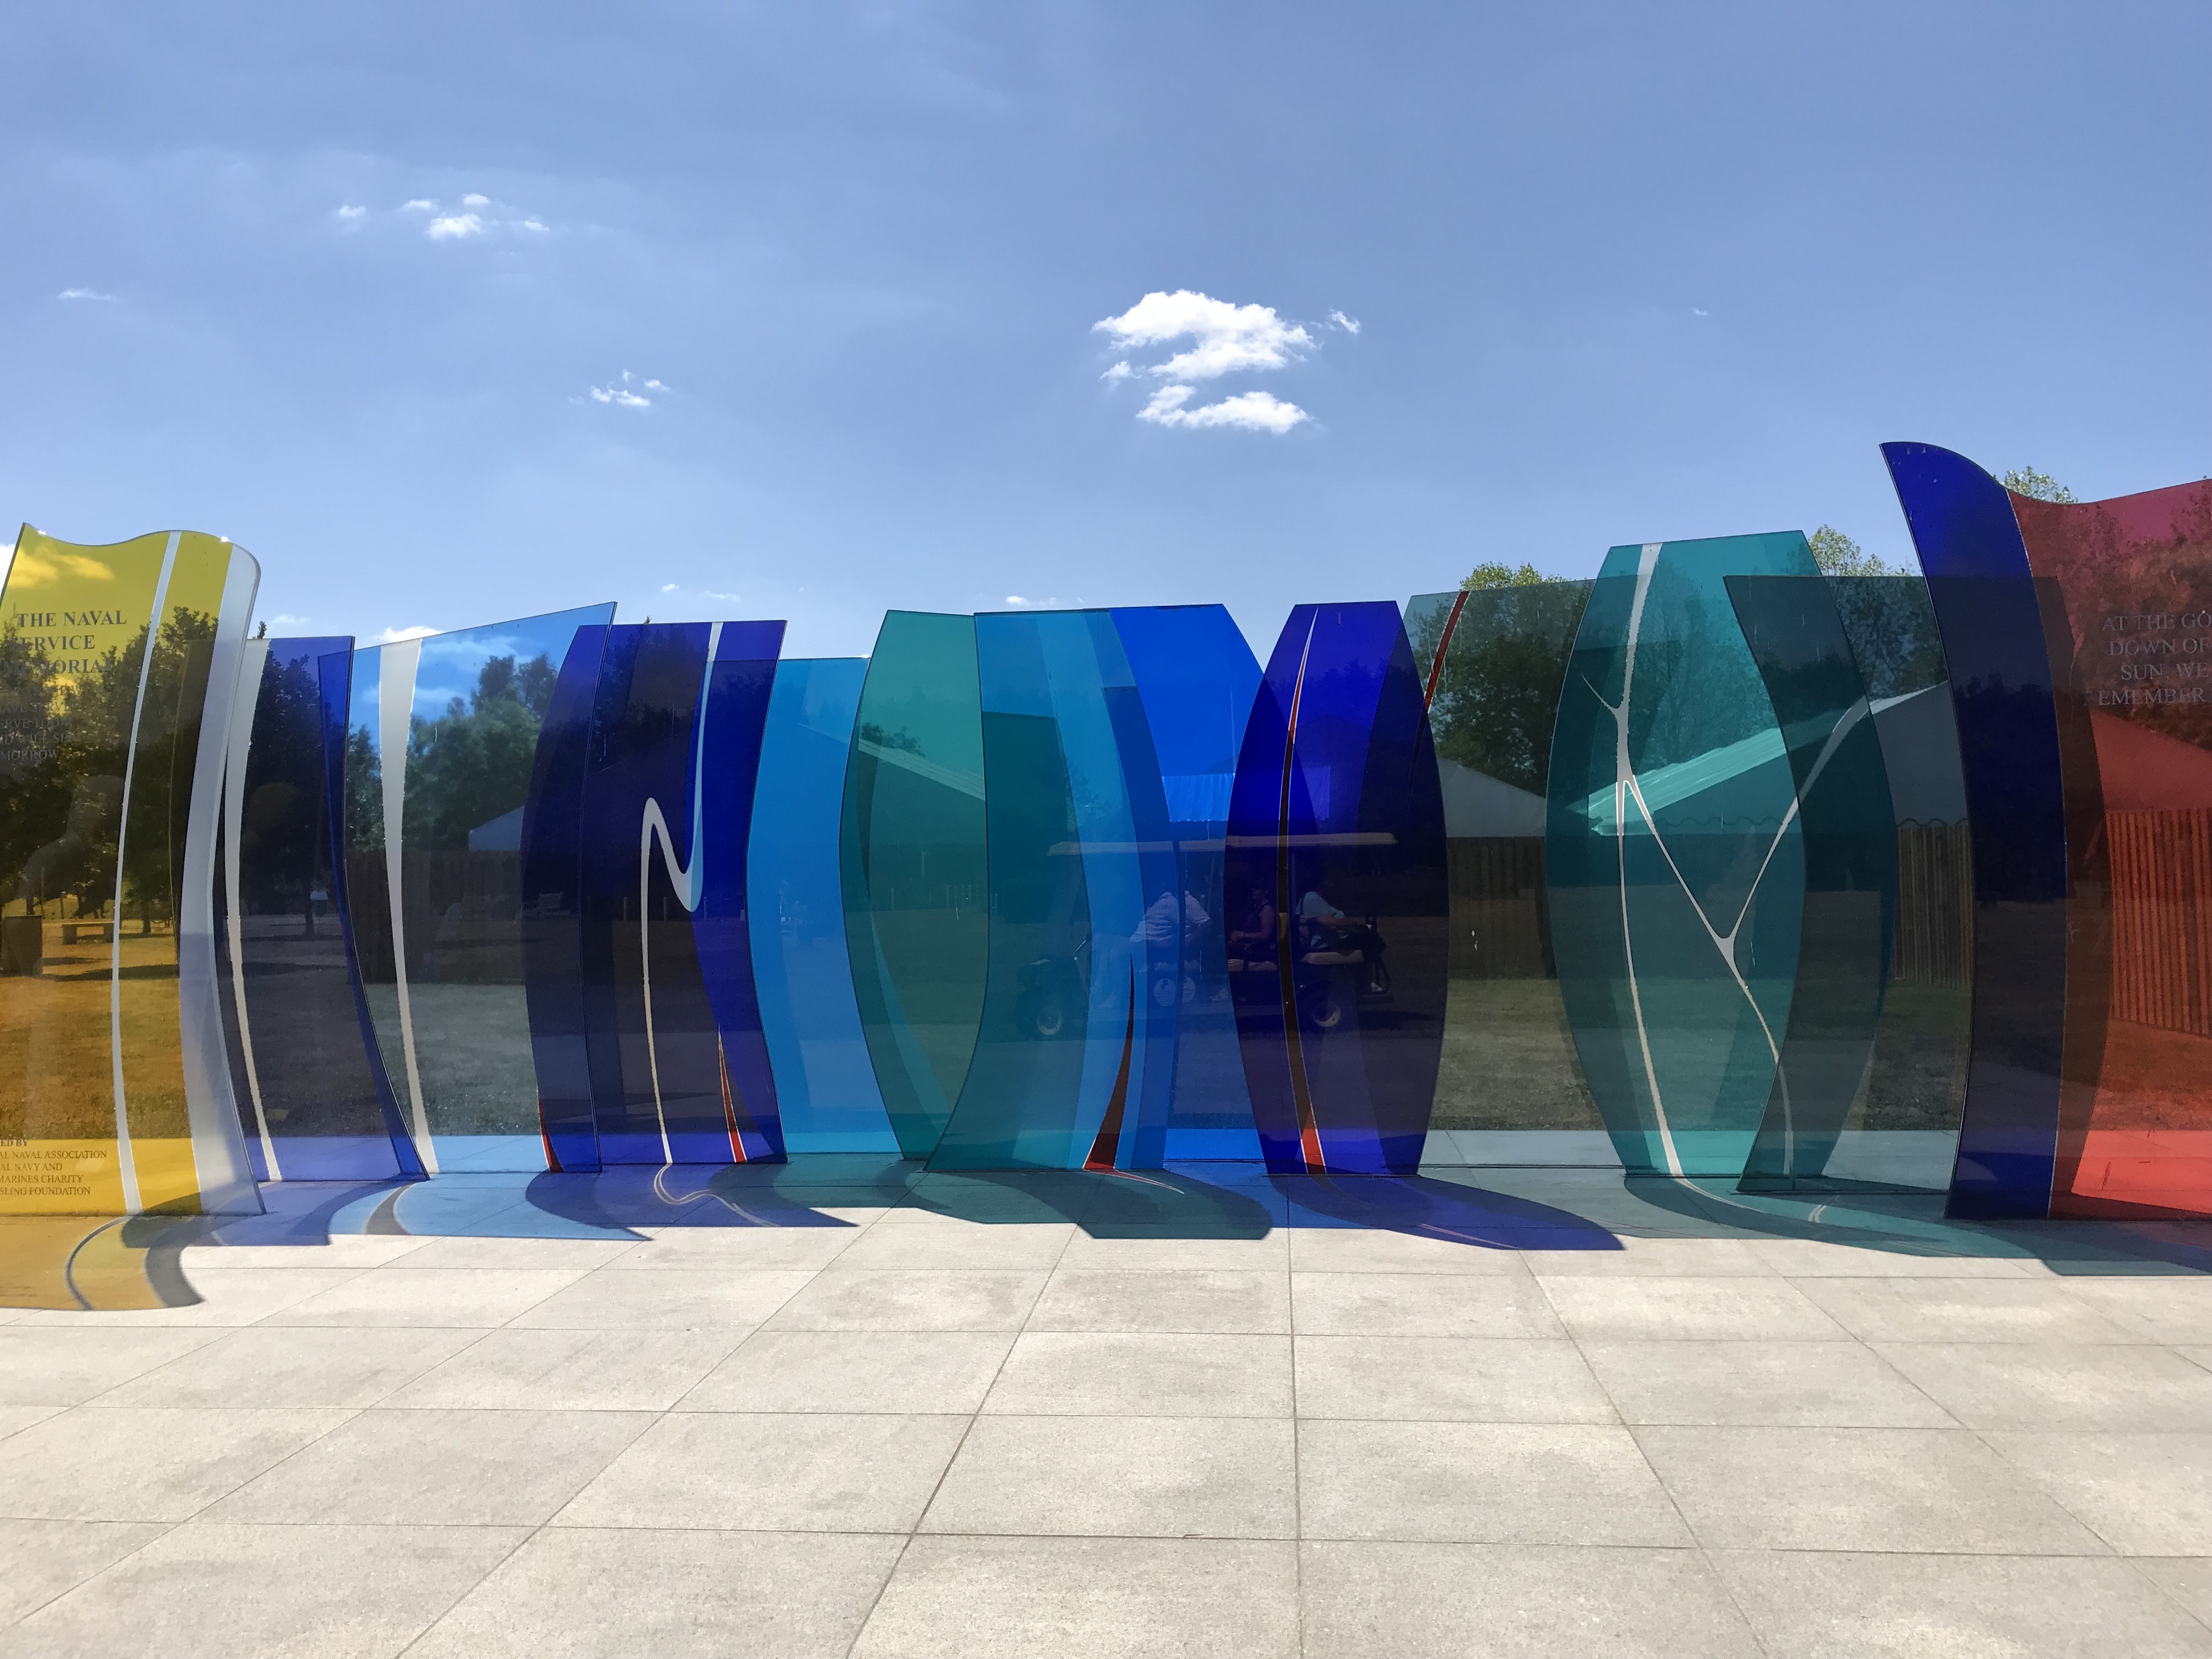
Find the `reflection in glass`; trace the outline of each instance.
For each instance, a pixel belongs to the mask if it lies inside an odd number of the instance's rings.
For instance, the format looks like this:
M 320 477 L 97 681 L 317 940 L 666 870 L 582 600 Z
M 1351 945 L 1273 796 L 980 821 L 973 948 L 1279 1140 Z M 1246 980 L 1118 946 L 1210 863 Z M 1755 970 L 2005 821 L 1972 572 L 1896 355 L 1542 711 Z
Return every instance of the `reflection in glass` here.
M 1565 1003 L 1591 1095 L 1627 1170 L 1677 1175 L 1740 1175 L 1765 1112 L 1790 1011 L 1804 895 L 1804 862 L 1790 763 L 1771 703 L 1735 617 L 1723 581 L 1730 574 L 1816 574 L 1804 537 L 1790 533 L 1611 549 L 1581 622 L 1558 718 L 1549 781 L 1547 863 L 1555 948 Z
M 751 897 L 750 917 L 753 964 L 786 1144 L 793 1153 L 897 1151 L 860 1023 L 845 927 L 838 842 L 844 786 L 867 660 L 854 659 L 786 659 L 778 664 L 763 736 L 748 852 Z
M 986 780 L 989 935 L 988 981 L 975 1055 L 931 1161 L 933 1168 L 1158 1168 L 1164 1157 L 1180 1002 L 1182 933 L 1171 921 L 1178 901 L 1158 764 L 1127 659 L 1107 611 L 989 614 L 975 618 Z M 1152 926 L 1156 906 L 1170 922 Z
M 978 1037 L 988 957 L 984 766 L 975 620 L 970 617 L 892 611 L 885 615 L 863 688 L 845 787 L 841 843 L 842 883 L 856 1001 L 882 1097 L 905 1157 L 926 1159 L 933 1151 L 963 1087 Z
M 1174 1087 L 1165 1146 L 1167 1158 L 1247 1158 L 1260 1157 L 1237 1036 L 1226 957 L 1228 914 L 1223 880 L 1224 839 L 1237 754 L 1261 673 L 1248 643 L 1224 606 L 1188 605 L 1121 608 L 1111 613 L 1135 683 L 1157 757 L 1175 863 L 1176 901 L 1164 907 L 1156 897 L 1146 917 L 1147 939 L 1156 946 L 1180 936 Z M 1170 988 L 1156 975 L 1152 993 L 1157 1000 Z
M 379 1050 L 427 1172 L 547 1168 L 528 1016 L 521 911 L 521 826 L 539 736 L 562 666 L 580 627 L 605 624 L 612 607 L 597 606 L 392 644 L 354 653 L 346 769 L 349 895 L 356 946 Z
M 108 546 L 74 546 L 24 526 L 0 601 L 0 1207 L 15 1212 L 251 1210 L 258 1207 L 223 1041 L 211 891 L 224 755 L 257 568 L 250 556 L 216 538 L 173 532 Z
M 1411 1172 L 1419 1166 L 1435 1090 L 1446 1003 L 1448 896 L 1443 805 L 1419 678 L 1396 605 L 1297 606 L 1270 659 L 1243 743 L 1232 795 L 1224 880 L 1228 898 L 1228 962 L 1255 1121 L 1271 1170 Z
M 1443 793 L 1450 884 L 1449 999 L 1437 1093 L 1425 1160 L 1433 1164 L 1618 1164 L 1617 1157 L 1585 1085 L 1567 1026 L 1553 945 L 1545 863 L 1546 802 L 1554 730 L 1574 638 L 1591 589 L 1589 581 L 1562 581 L 1415 597 L 1407 619 L 1416 665 L 1423 669 Z

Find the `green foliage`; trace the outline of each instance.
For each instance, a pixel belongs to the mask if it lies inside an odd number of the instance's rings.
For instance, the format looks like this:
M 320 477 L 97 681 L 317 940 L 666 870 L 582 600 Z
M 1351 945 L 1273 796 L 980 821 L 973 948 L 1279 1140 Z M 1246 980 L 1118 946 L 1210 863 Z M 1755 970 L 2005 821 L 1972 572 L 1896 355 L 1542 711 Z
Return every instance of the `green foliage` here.
M 1914 575 L 1892 575 L 1871 580 L 1832 581 L 1831 589 L 1869 696 L 1877 701 L 1907 695 L 1944 682 L 1946 662 L 1926 582 Z
M 479 670 L 478 684 L 469 702 L 453 697 L 442 717 L 434 720 L 416 716 L 410 721 L 404 840 L 411 851 L 463 851 L 470 831 L 517 808 L 526 800 L 539 732 L 558 672 L 544 654 L 519 665 L 513 655 L 489 659 Z
M 1539 585 L 1551 580 L 1526 562 L 1516 568 L 1495 561 L 1479 562 L 1460 585 L 1462 591 L 1471 592 Z
M 1902 575 L 1909 573 L 1888 565 L 1877 556 L 1866 554 L 1854 539 L 1831 526 L 1823 523 L 1808 539 L 1815 562 L 1822 574 L 1832 576 L 1864 577 Z
M 1478 568 L 1476 578 L 1488 571 L 1504 572 L 1509 579 L 1471 588 L 1449 642 L 1430 714 L 1438 757 L 1537 794 L 1545 790 L 1554 716 L 1577 624 L 1593 585 L 1588 581 L 1527 580 L 1501 565 Z M 1450 606 L 1449 596 L 1437 596 L 1411 615 L 1415 659 L 1424 672 L 1433 664 Z
M 1999 481 L 2008 491 L 2038 500 L 2062 504 L 2076 502 L 2079 499 L 2073 491 L 2048 474 L 2030 466 L 2011 470 L 2002 475 Z

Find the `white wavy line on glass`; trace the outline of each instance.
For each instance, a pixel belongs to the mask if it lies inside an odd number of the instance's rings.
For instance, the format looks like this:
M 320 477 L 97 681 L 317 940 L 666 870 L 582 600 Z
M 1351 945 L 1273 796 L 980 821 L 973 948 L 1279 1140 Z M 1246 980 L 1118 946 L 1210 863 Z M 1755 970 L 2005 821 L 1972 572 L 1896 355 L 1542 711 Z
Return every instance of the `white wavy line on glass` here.
M 650 970 L 648 893 L 652 848 L 658 837 L 664 865 L 678 900 L 689 913 L 695 913 L 703 890 L 704 865 L 702 829 L 704 741 L 709 691 L 722 623 L 711 624 L 695 720 L 695 757 L 691 786 L 690 853 L 688 866 L 678 864 L 665 815 L 656 798 L 647 797 L 641 817 L 640 854 L 640 902 L 641 963 L 648 1060 L 665 1165 L 673 1163 L 658 1068 Z

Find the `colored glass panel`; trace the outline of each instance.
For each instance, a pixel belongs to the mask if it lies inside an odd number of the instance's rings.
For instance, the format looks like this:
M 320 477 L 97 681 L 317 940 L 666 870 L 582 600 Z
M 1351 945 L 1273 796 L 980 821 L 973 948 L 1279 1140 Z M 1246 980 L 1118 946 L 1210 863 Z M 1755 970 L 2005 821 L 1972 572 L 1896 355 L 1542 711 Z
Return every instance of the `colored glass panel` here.
M 1437 1079 L 1445 1008 L 1448 906 L 1442 797 L 1419 676 L 1395 604 L 1296 607 L 1272 656 L 1243 743 L 1231 801 L 1224 880 L 1231 900 L 1230 969 L 1249 1089 L 1264 1155 L 1274 1170 L 1411 1171 L 1419 1162 Z
M 5 801 L 0 915 L 0 1207 L 16 1212 L 181 1211 L 258 1208 L 223 1039 L 211 890 L 224 757 L 257 569 L 251 557 L 216 538 L 173 532 L 104 547 L 69 544 L 23 527 L 0 599 L 0 774 Z
M 2039 1216 L 2047 1212 L 2056 1167 L 2067 1022 L 2068 830 L 2057 697 L 2045 632 L 2045 605 L 2057 596 L 2036 589 L 2010 501 L 2002 487 L 1963 457 L 1928 445 L 1888 444 L 1882 447 L 1928 584 L 1948 665 L 1971 831 L 1973 892 L 1971 1047 L 1950 1207 L 1958 1215 Z
M 988 973 L 977 1042 L 960 1094 L 932 1158 L 933 1168 L 1151 1168 L 1161 1163 L 1172 1088 L 1175 1024 L 1182 1005 L 1180 908 L 1160 773 L 1133 679 L 1109 612 L 987 614 L 976 619 L 988 842 Z M 1156 905 L 1164 921 L 1149 927 Z
M 2010 501 L 2031 570 L 2057 592 L 2068 629 L 2053 641 L 2070 705 L 2078 699 L 2088 744 L 2067 750 L 2069 846 L 2086 842 L 2104 856 L 2087 871 L 2075 852 L 2067 969 L 2067 1092 L 2052 1203 L 2063 1214 L 2212 1213 L 2212 484 L 2202 482 L 2112 500 L 2061 504 L 2014 495 Z
M 1553 945 L 1545 862 L 1546 803 L 1554 728 L 1573 643 L 1591 589 L 1589 581 L 1559 581 L 1415 597 L 1407 606 L 1407 629 L 1424 680 L 1443 800 L 1450 889 L 1449 988 L 1443 1060 L 1425 1160 L 1432 1164 L 1617 1164 L 1617 1157 L 1584 1083 L 1569 1031 Z
M 914 1159 L 930 1156 L 960 1094 L 977 1041 L 988 957 L 984 762 L 974 618 L 892 611 L 885 616 L 863 687 L 846 782 L 841 836 L 842 886 L 856 1002 L 879 1090 L 902 1152 Z
M 781 1155 L 774 1093 L 750 982 L 744 901 L 745 834 L 781 623 L 685 624 L 611 628 L 602 663 L 585 792 L 582 864 L 585 1009 L 600 1155 L 606 1164 L 723 1164 Z
M 1786 745 L 1723 585 L 1730 574 L 1816 574 L 1804 538 L 1794 533 L 1617 547 L 1609 551 L 1579 626 L 1554 734 L 1548 789 L 1547 858 L 1554 947 L 1565 1005 L 1589 1091 L 1627 1170 L 1735 1176 L 1743 1170 L 1771 1091 L 1790 1010 L 1804 895 L 1803 853 Z
M 1898 884 L 1889 975 L 1866 1087 L 1826 1167 L 1830 1177 L 1941 1190 L 1948 1187 L 1956 1154 L 1971 1025 L 1972 850 L 1954 710 L 1939 631 L 1925 581 L 1915 575 L 1830 578 L 1832 594 L 1870 698 L 1896 826 Z
M 1745 1186 L 1791 1187 L 1827 1182 L 1829 1161 L 1868 1077 L 1887 981 L 1896 916 L 1897 869 L 1895 821 L 1873 709 L 1826 579 L 1820 576 L 1734 576 L 1726 580 L 1736 617 L 1771 701 L 1794 783 L 1803 873 L 1803 908 L 1790 1013 L 1766 1109 L 1742 1176 Z
M 585 778 L 590 752 L 592 719 L 608 629 L 601 624 L 580 626 L 559 669 L 538 738 L 520 838 L 522 896 L 520 926 L 526 999 L 547 1168 L 558 1171 L 587 1171 L 599 1167 L 583 987 L 581 857 Z
M 1181 945 L 1173 1094 L 1165 1141 L 1167 1158 L 1257 1158 L 1260 1154 L 1237 1036 L 1226 954 L 1231 909 L 1224 889 L 1224 847 L 1237 755 L 1261 676 L 1258 662 L 1227 611 L 1218 605 L 1120 608 L 1111 613 L 1138 691 L 1158 760 L 1180 905 L 1146 910 L 1147 939 L 1157 945 L 1179 927 Z
M 343 636 L 256 640 L 247 742 L 233 745 L 226 792 L 223 943 L 234 967 L 228 990 L 243 1075 L 234 1082 L 258 1173 L 269 1179 L 376 1179 L 401 1172 L 392 1136 L 404 1129 L 365 1049 L 334 878 L 330 792 L 325 788 L 321 662 L 329 654 L 345 661 L 352 643 Z
M 897 1152 L 860 1020 L 844 921 L 838 840 L 845 781 L 867 661 L 856 658 L 780 661 L 763 734 L 748 852 L 751 897 L 750 917 L 753 967 L 786 1143 L 792 1153 Z

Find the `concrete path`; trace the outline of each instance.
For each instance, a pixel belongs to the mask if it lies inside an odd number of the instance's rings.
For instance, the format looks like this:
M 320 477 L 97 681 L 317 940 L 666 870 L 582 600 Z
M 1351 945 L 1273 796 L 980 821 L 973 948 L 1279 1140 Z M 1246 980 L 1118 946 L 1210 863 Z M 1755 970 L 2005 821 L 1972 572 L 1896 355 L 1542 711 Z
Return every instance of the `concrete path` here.
M 585 1239 L 342 1233 L 324 1243 L 185 1248 L 194 1305 L 119 1313 L 0 1312 L 0 1653 L 198 1659 L 592 1656 L 1076 1659 L 1173 1656 L 2212 1656 L 2212 1233 L 2182 1226 L 1954 1227 L 1929 1200 L 1764 1200 L 1595 1172 L 1444 1171 L 1421 1188 L 1515 1220 L 1507 1247 L 1430 1207 L 1401 1227 L 1344 1225 L 1244 1175 L 1229 1182 L 1261 1207 L 1130 1218 L 1111 1179 L 906 1176 L 890 1200 L 825 1188 L 796 1225 L 682 1225 Z

